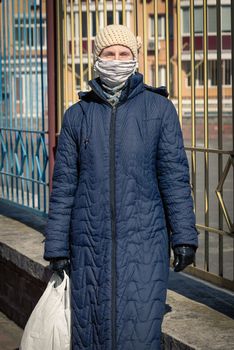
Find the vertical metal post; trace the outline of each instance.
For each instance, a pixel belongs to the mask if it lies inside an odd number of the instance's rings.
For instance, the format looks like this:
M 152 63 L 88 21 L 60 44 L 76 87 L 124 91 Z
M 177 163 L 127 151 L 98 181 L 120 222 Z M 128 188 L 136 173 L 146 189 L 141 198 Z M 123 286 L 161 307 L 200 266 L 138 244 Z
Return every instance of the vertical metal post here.
M 56 41 L 55 43 L 56 35 L 56 31 L 55 4 L 55 0 L 46 0 L 46 10 L 47 32 L 47 42 L 51 44 L 47 48 L 47 54 L 48 88 L 48 124 L 49 146 L 49 188 L 51 193 L 52 187 L 52 180 L 54 164 L 55 157 L 56 137 L 56 95 L 55 97 L 56 89 Z
M 56 2 L 56 41 L 55 39 L 56 47 L 56 87 L 56 91 L 57 113 L 56 115 L 57 119 L 57 131 L 60 130 L 62 121 L 62 117 L 64 112 L 64 86 L 63 63 L 63 52 L 64 48 L 63 41 L 63 24 L 62 13 L 63 15 L 62 1 L 60 0 Z
M 171 90 L 170 83 L 170 44 L 169 39 L 170 41 L 169 34 L 169 5 L 168 0 L 165 0 L 166 24 L 166 81 L 167 89 L 170 95 L 170 88 Z
M 216 10 L 217 22 L 217 86 L 218 118 L 218 149 L 223 149 L 222 128 L 222 56 L 221 58 L 222 50 L 222 42 L 221 13 L 221 1 L 217 0 Z M 223 236 L 219 234 L 219 276 L 223 276 Z M 218 153 L 218 181 L 220 182 L 223 170 L 223 157 L 222 153 Z M 223 215 L 221 206 L 219 201 L 219 229 L 223 229 Z M 221 192 L 223 196 L 223 191 L 221 188 Z
M 208 112 L 208 49 L 207 16 L 207 0 L 204 0 L 203 13 L 203 46 L 204 68 L 204 147 L 207 149 L 209 146 Z M 204 170 L 205 184 L 204 197 L 205 219 L 205 224 L 207 228 L 209 225 L 209 155 L 207 151 L 205 151 L 204 156 L 204 166 L 205 164 Z M 209 272 L 209 231 L 205 230 L 205 270 Z
M 159 83 L 158 75 L 159 69 L 159 61 L 158 46 L 159 48 L 158 41 L 158 4 L 157 0 L 154 0 L 154 45 L 155 53 L 154 51 L 155 67 L 155 86 L 157 87 Z
M 126 25 L 126 0 L 122 0 L 122 19 L 123 25 Z
M 196 147 L 196 129 L 195 108 L 195 45 L 194 24 L 194 0 L 190 0 L 190 43 L 191 65 L 191 119 L 192 123 L 191 134 L 191 144 L 193 148 Z M 195 211 L 196 213 L 196 151 L 193 150 L 191 153 L 192 176 L 193 194 Z
M 232 150 L 234 150 L 234 1 L 231 1 L 231 43 L 232 61 L 232 68 L 231 66 L 232 72 L 232 142 L 233 140 Z M 233 279 L 234 277 L 234 256 L 233 258 Z M 234 175 L 233 177 L 233 189 L 234 187 Z M 233 192 L 233 203 L 234 201 L 234 190 Z M 233 243 L 233 249 L 234 247 L 234 241 Z M 233 250 L 233 256 L 234 254 L 234 248 Z M 234 213 L 233 216 L 234 218 Z
M 147 38 L 147 23 L 146 8 L 146 0 L 143 0 L 143 44 L 144 62 L 144 80 L 147 85 L 148 81 L 148 73 L 147 56 L 147 47 L 148 43 Z
M 181 53 L 181 7 L 180 0 L 177 0 L 177 65 L 178 69 L 177 71 L 178 77 L 177 81 L 178 85 L 178 113 L 180 122 L 182 128 L 182 72 Z

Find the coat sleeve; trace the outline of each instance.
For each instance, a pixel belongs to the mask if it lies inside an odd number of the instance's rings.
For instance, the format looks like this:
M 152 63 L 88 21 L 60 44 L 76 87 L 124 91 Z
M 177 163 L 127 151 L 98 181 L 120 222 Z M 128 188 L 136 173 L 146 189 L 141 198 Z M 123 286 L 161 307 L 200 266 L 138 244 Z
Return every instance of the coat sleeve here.
M 70 257 L 69 244 L 69 233 L 71 213 L 78 181 L 78 156 L 77 143 L 72 130 L 69 120 L 72 116 L 71 108 L 69 108 L 64 115 L 56 152 L 52 181 L 52 190 L 50 195 L 48 219 L 45 230 L 45 239 L 44 254 L 43 258 L 46 260 L 57 257 L 68 258 Z
M 166 220 L 171 232 L 171 238 L 172 248 L 178 244 L 190 244 L 198 247 L 198 236 L 200 233 L 196 228 L 193 198 L 192 199 L 190 180 L 189 165 L 184 146 L 184 142 L 179 119 L 175 108 L 172 102 L 168 100 L 168 104 L 162 118 L 162 122 L 157 154 L 157 172 L 158 184 L 164 207 Z

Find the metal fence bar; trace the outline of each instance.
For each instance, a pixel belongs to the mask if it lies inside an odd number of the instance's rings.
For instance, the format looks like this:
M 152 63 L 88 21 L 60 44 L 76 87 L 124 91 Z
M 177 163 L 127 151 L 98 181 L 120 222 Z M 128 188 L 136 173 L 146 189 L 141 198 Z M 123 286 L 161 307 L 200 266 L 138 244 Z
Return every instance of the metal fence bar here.
M 11 63 L 10 56 L 10 50 L 8 49 L 8 63 L 9 81 L 9 96 L 11 101 L 13 100 L 12 91 L 13 90 L 12 85 Z M 12 173 L 12 171 L 14 166 L 13 159 L 13 145 L 12 134 L 10 131 L 9 135 L 10 151 L 9 157 L 10 159 L 10 167 Z M 8 41 L 7 43 L 9 49 L 11 47 L 10 28 L 9 17 L 8 15 L 6 20 L 7 20 Z M 9 106 L 10 122 L 10 126 L 12 129 L 13 119 L 13 115 L 12 104 L 11 102 Z M 10 185 L 11 195 L 12 199 L 14 195 L 13 188 L 13 178 L 11 178 L 10 181 L 11 184 Z M 9 2 L 7 2 L 7 13 L 10 13 Z
M 116 0 L 112 0 L 112 4 L 113 18 L 113 24 L 116 24 Z
M 95 13 L 96 27 L 95 29 L 96 31 L 97 34 L 99 30 L 99 4 L 98 0 L 95 0 Z
M 159 48 L 158 41 L 159 43 L 158 34 L 158 1 L 156 0 L 154 0 L 154 49 L 155 71 L 155 86 L 158 86 L 159 82 L 158 76 L 159 64 L 159 57 L 158 52 Z
M 190 44 L 191 66 L 191 127 L 192 125 L 191 132 L 191 145 L 192 147 L 196 147 L 196 128 L 195 107 L 195 51 L 194 24 L 194 0 L 190 0 Z M 196 212 L 196 158 L 196 153 L 193 148 L 191 155 L 191 178 L 193 193 L 194 204 L 195 214 Z
M 84 81 L 83 64 L 83 52 L 82 29 L 82 2 L 83 1 L 79 0 L 79 52 L 80 70 L 80 89 L 83 90 L 84 84 L 83 85 Z
M 207 70 L 208 60 L 207 54 L 208 55 L 207 32 L 207 0 L 204 0 L 203 9 L 203 54 L 204 60 L 203 58 L 204 66 L 204 145 L 207 149 L 209 147 L 208 122 L 208 74 Z M 206 151 L 204 154 L 204 178 L 205 182 L 204 187 L 205 185 L 204 192 L 204 205 L 205 213 L 204 211 L 205 221 L 205 226 L 209 227 L 209 159 L 208 154 Z M 209 271 L 209 232 L 205 230 L 205 264 L 204 266 L 205 270 Z
M 222 61 L 221 52 L 222 48 L 221 27 L 221 1 L 217 0 L 216 12 L 217 28 L 217 88 L 218 120 L 218 148 L 221 149 L 223 148 L 222 131 L 222 74 L 221 65 Z M 219 234 L 219 247 L 218 251 L 219 257 L 219 276 L 223 276 L 223 263 L 224 265 L 223 256 L 223 236 Z M 218 154 L 218 181 L 220 182 L 223 170 L 223 158 L 222 154 Z M 223 230 L 223 215 L 221 206 L 219 201 L 218 206 L 219 213 L 218 216 L 219 220 L 218 221 L 218 225 L 219 229 Z M 221 188 L 221 194 L 223 197 L 223 191 Z
M 73 0 L 70 1 L 71 15 L 71 52 L 72 66 L 72 90 L 73 92 L 72 101 L 74 104 L 76 100 L 75 91 L 75 58 L 74 41 L 74 5 Z
M 165 9 L 166 27 L 166 83 L 167 89 L 170 95 L 170 55 L 169 30 L 169 4 L 168 0 L 165 0 Z
M 104 16 L 104 26 L 108 25 L 107 24 L 107 7 L 106 0 L 103 0 L 103 4 Z
M 146 0 L 143 0 L 143 53 L 144 57 L 147 57 L 147 31 L 146 14 Z M 147 85 L 148 82 L 148 66 L 147 61 L 148 60 L 144 59 L 144 80 Z
M 181 125 L 182 127 L 182 72 L 181 53 L 181 9 L 181 5 L 180 0 L 177 0 L 177 48 L 178 52 L 177 59 L 177 64 L 178 84 L 178 114 Z
M 126 0 L 122 0 L 122 19 L 123 25 L 126 25 Z
M 231 44 L 232 62 L 232 150 L 234 150 L 234 3 L 232 0 L 231 3 Z M 233 281 L 234 279 L 234 241 L 233 244 L 233 256 L 232 254 L 233 260 Z M 233 181 L 232 183 L 234 189 L 234 169 L 233 171 Z M 233 204 L 234 202 L 234 190 L 233 192 Z M 234 213 L 233 215 L 233 221 L 234 219 Z
M 87 23 L 87 49 L 88 67 L 88 80 L 91 80 L 92 73 L 91 72 L 91 47 L 90 30 L 90 13 L 89 0 L 86 0 L 86 5 Z
M 68 18 L 67 9 L 67 5 L 65 0 L 63 2 L 63 36 L 64 34 L 63 43 L 64 61 L 64 74 L 63 72 L 64 78 L 64 93 L 65 105 L 65 109 L 69 108 L 68 107 L 68 56 L 67 33 L 67 16 Z

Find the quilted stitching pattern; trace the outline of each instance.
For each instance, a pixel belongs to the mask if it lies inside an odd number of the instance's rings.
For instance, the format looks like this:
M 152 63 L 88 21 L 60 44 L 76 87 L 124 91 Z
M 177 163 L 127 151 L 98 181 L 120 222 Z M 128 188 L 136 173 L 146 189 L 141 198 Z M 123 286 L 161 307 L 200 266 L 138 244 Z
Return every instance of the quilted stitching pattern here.
M 183 243 L 198 245 L 198 241 L 190 187 L 188 162 L 184 148 L 181 128 L 173 103 L 149 89 L 142 83 L 142 76 L 138 73 L 131 83 L 123 104 L 118 107 L 115 119 L 115 225 L 116 233 L 115 290 L 115 306 L 112 299 L 113 286 L 112 253 L 113 247 L 110 202 L 110 139 L 111 109 L 105 102 L 91 94 L 84 95 L 83 100 L 69 108 L 65 113 L 57 150 L 46 235 L 44 258 L 48 260 L 56 256 L 71 257 L 71 276 L 73 331 L 73 350 L 87 349 L 92 350 L 160 350 L 161 326 L 165 309 L 166 292 L 168 283 L 169 263 L 168 244 L 171 239 L 172 245 Z M 112 332 L 113 310 L 116 310 L 115 319 L 116 347 L 112 347 Z M 172 235 L 166 230 L 167 219 Z M 101 96 L 101 91 L 96 84 L 97 93 Z

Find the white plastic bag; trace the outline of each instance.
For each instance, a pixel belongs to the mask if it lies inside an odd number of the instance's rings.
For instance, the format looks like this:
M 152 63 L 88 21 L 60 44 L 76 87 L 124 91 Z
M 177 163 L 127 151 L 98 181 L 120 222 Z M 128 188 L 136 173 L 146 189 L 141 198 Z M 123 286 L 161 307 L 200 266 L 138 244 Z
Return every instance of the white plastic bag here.
M 61 284 L 55 288 L 54 285 L 57 279 L 55 272 L 52 276 L 43 294 L 31 314 L 28 320 L 23 333 L 19 350 L 71 350 L 71 319 L 70 296 L 70 279 L 64 270 L 64 278 Z

